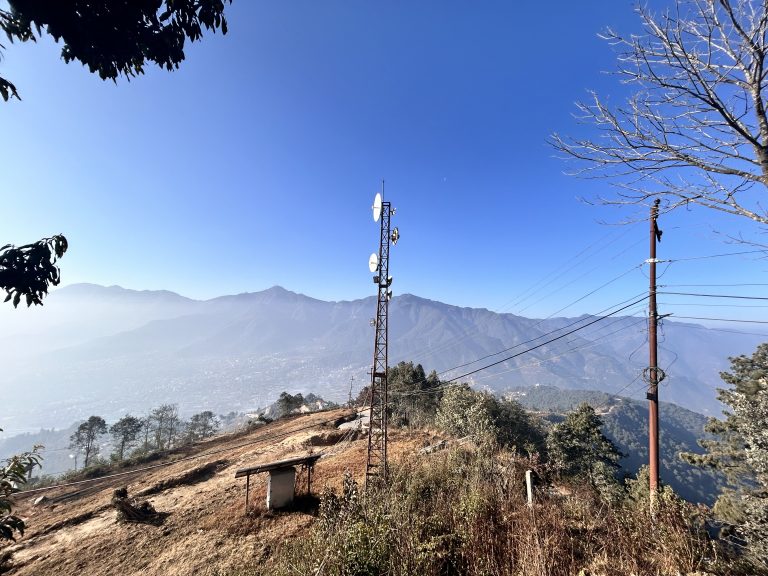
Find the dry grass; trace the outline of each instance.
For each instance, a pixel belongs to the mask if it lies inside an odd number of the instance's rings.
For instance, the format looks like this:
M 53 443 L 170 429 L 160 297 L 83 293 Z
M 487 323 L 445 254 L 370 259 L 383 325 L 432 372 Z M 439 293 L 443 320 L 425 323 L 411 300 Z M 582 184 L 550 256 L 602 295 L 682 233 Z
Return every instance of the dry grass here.
M 86 489 L 76 487 L 49 492 L 50 504 L 33 508 L 31 495 L 19 499 L 19 511 L 28 519 L 29 533 L 17 544 L 0 546 L 0 557 L 11 575 L 178 575 L 197 574 L 214 576 L 297 575 L 463 575 L 512 576 L 607 575 L 686 574 L 696 570 L 738 576 L 750 573 L 728 568 L 704 533 L 695 509 L 673 498 L 657 512 L 658 530 L 649 532 L 648 505 L 630 500 L 608 505 L 595 494 L 578 486 L 565 486 L 555 496 L 543 497 L 531 511 L 524 502 L 524 470 L 538 464 L 503 453 L 485 455 L 460 447 L 425 456 L 417 455 L 420 447 L 439 438 L 430 432 L 394 430 L 390 436 L 391 482 L 388 489 L 366 495 L 353 489 L 352 480 L 362 484 L 366 450 L 365 438 L 331 447 L 315 468 L 313 491 L 327 487 L 318 512 L 316 500 L 299 501 L 294 509 L 275 513 L 264 510 L 264 478 L 252 480 L 251 509 L 244 514 L 244 482 L 233 477 L 237 468 L 305 453 L 315 437 L 333 429 L 320 424 L 334 413 L 274 423 L 243 435 L 224 437 L 197 447 L 202 456 L 193 462 L 180 462 L 132 476 L 101 481 Z M 169 514 L 162 527 L 116 523 L 110 501 L 114 488 L 128 484 L 129 495 L 150 491 L 153 507 Z M 268 438 L 293 430 L 298 431 L 276 441 Z M 342 479 L 348 473 L 346 497 Z
M 294 575 L 359 576 L 385 574 L 389 576 L 437 575 L 535 576 L 685 574 L 700 572 L 731 574 L 726 563 L 719 563 L 719 550 L 708 538 L 695 508 L 669 494 L 660 500 L 653 530 L 648 504 L 627 499 L 610 504 L 585 487 L 568 487 L 569 496 L 540 497 L 532 509 L 524 502 L 524 470 L 533 463 L 500 453 L 490 457 L 460 449 L 426 458 L 408 458 L 394 468 L 388 488 L 365 496 L 349 482 L 342 496 L 325 494 L 319 517 L 308 536 L 285 546 L 273 556 L 275 562 L 263 574 Z

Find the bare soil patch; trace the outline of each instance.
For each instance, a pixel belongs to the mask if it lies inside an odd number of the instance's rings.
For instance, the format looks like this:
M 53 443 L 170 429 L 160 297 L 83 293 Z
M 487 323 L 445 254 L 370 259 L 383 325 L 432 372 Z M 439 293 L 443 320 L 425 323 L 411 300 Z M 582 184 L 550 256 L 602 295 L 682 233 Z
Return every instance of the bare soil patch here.
M 270 561 L 286 540 L 303 534 L 315 519 L 319 495 L 326 486 L 340 491 L 344 472 L 349 471 L 359 482 L 363 483 L 368 438 L 339 434 L 332 423 L 349 411 L 339 410 L 280 420 L 248 432 L 219 437 L 186 450 L 187 460 L 179 460 L 179 453 L 165 466 L 113 478 L 104 478 L 90 484 L 48 490 L 46 504 L 33 507 L 32 503 L 40 494 L 19 495 L 17 512 L 27 521 L 28 531 L 17 543 L 0 545 L 0 558 L 6 557 L 4 574 L 19 576 L 63 576 L 87 574 L 91 576 L 128 576 L 210 574 L 236 574 L 241 567 L 257 564 L 269 569 Z M 245 510 L 245 480 L 233 478 L 238 468 L 320 451 L 324 454 L 315 467 L 312 477 L 312 496 L 306 496 L 306 473 L 297 475 L 297 501 L 291 509 L 275 512 L 265 510 L 266 475 L 251 477 L 250 510 Z M 117 522 L 117 511 L 110 501 L 116 488 L 126 487 L 129 496 L 146 500 L 165 518 L 161 525 Z M 390 438 L 390 454 L 394 461 L 402 454 L 416 452 L 428 437 L 424 434 L 396 432 Z M 313 446 L 312 437 L 324 437 L 322 446 Z

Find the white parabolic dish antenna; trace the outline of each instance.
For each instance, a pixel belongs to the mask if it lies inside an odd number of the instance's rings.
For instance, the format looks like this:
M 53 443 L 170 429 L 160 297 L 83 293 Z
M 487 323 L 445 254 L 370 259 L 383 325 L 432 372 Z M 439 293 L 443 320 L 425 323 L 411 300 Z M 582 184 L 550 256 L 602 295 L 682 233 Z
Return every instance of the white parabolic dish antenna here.
M 377 193 L 374 200 L 374 203 L 372 207 L 373 211 L 373 218 L 375 222 L 379 219 L 381 213 L 382 205 L 382 198 L 380 193 Z
M 378 268 L 378 257 L 376 253 L 372 253 L 369 259 L 369 269 L 371 273 L 375 272 Z

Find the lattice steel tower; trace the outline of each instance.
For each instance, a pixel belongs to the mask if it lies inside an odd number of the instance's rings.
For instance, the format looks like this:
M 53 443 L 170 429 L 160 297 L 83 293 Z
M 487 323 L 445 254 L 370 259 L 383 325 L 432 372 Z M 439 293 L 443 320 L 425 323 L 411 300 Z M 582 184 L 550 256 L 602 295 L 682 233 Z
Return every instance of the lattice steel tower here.
M 379 252 L 371 255 L 369 262 L 369 269 L 374 274 L 373 281 L 378 287 L 377 311 L 374 323 L 375 333 L 373 361 L 370 390 L 370 416 L 366 473 L 366 488 L 371 481 L 386 480 L 387 472 L 387 429 L 388 425 L 387 412 L 388 395 L 387 380 L 388 356 L 388 304 L 393 295 L 389 289 L 392 283 L 392 278 L 389 274 L 389 263 L 390 241 L 395 245 L 399 238 L 398 228 L 390 229 L 390 218 L 394 213 L 390 202 L 383 202 L 381 194 L 377 194 L 374 201 L 373 210 L 374 221 L 380 220 L 380 239 Z

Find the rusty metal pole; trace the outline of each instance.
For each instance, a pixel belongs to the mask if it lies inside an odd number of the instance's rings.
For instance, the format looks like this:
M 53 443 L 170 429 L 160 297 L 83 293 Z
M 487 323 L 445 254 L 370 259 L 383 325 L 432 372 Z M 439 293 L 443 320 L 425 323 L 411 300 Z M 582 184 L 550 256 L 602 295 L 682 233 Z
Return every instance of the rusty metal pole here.
M 657 330 L 656 273 L 656 245 L 661 236 L 657 223 L 660 199 L 656 199 L 651 209 L 650 216 L 650 230 L 649 287 L 649 362 L 648 377 L 649 385 L 647 396 L 649 403 L 649 485 L 651 505 L 653 509 L 659 484 L 659 432 L 658 409 L 658 385 Z

